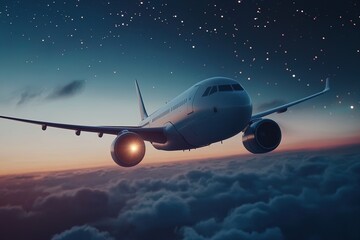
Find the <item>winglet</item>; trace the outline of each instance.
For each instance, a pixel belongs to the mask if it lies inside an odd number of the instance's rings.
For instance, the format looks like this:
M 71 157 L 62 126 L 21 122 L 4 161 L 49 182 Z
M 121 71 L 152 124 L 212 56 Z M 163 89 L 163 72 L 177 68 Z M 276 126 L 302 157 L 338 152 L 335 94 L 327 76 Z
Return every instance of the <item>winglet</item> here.
M 139 86 L 137 80 L 135 80 L 135 85 L 137 93 L 139 104 L 141 119 L 142 120 L 143 120 L 148 117 L 148 115 L 146 111 L 142 97 Z
M 330 82 L 329 78 L 326 78 L 326 83 L 325 87 L 324 92 L 326 92 L 330 90 L 330 84 L 329 80 Z

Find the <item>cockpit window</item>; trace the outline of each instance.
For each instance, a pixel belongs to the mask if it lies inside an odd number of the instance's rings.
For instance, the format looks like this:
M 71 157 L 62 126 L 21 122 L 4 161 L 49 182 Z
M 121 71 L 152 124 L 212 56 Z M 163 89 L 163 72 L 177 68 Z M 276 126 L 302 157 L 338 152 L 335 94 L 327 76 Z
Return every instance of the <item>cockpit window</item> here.
M 240 91 L 244 90 L 241 86 L 240 84 L 233 84 L 232 87 L 234 90 L 235 91 Z
M 210 91 L 211 87 L 208 87 L 205 91 L 203 95 L 202 94 L 203 97 L 208 95 Z
M 211 86 L 207 87 L 202 96 L 205 97 L 205 96 L 209 96 L 217 92 L 217 91 L 222 92 L 239 91 L 245 90 L 240 86 L 242 85 L 239 84 L 230 84 L 232 85 L 227 85 Z
M 222 91 L 233 91 L 232 87 L 230 86 L 232 85 L 219 85 L 219 89 L 220 93 Z
M 213 93 L 217 92 L 217 86 L 213 86 L 209 94 L 210 95 L 215 94 Z

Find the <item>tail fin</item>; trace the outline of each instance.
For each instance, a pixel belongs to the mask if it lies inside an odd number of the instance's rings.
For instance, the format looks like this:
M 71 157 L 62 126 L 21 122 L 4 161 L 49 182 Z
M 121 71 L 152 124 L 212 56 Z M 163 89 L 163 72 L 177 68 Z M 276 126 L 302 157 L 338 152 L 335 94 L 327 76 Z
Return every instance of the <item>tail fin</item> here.
M 148 115 L 146 111 L 142 97 L 139 86 L 137 80 L 135 80 L 135 85 L 137 93 L 139 104 L 140 112 L 141 116 L 141 120 L 143 120 L 148 117 Z

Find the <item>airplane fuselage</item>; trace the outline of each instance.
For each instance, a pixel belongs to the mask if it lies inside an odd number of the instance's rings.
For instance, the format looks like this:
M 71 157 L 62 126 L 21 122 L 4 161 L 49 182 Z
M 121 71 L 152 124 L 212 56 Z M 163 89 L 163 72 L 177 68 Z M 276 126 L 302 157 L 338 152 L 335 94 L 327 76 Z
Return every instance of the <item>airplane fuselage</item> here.
M 164 143 L 152 143 L 155 148 L 163 150 L 181 150 L 199 148 L 231 137 L 242 131 L 248 124 L 251 118 L 252 112 L 252 105 L 250 97 L 244 89 L 235 81 L 231 79 L 222 77 L 214 77 L 200 82 L 191 87 L 145 119 L 139 125 L 145 128 L 150 127 L 163 127 L 168 140 Z

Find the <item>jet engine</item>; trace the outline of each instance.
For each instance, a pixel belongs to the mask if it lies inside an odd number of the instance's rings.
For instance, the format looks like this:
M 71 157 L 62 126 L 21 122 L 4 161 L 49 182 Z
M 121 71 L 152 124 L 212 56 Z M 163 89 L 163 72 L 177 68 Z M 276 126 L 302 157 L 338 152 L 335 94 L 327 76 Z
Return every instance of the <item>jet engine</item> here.
M 120 133 L 117 137 L 113 142 L 111 148 L 111 154 L 113 159 L 115 163 L 123 167 L 131 167 L 136 165 L 141 162 L 145 154 L 145 144 L 143 139 L 137 134 L 132 132 L 125 131 Z
M 268 119 L 261 119 L 250 124 L 246 129 L 243 134 L 242 138 L 244 147 L 250 152 L 255 154 L 262 153 L 266 153 L 272 151 L 277 148 L 281 141 L 281 131 L 279 125 L 275 121 Z

